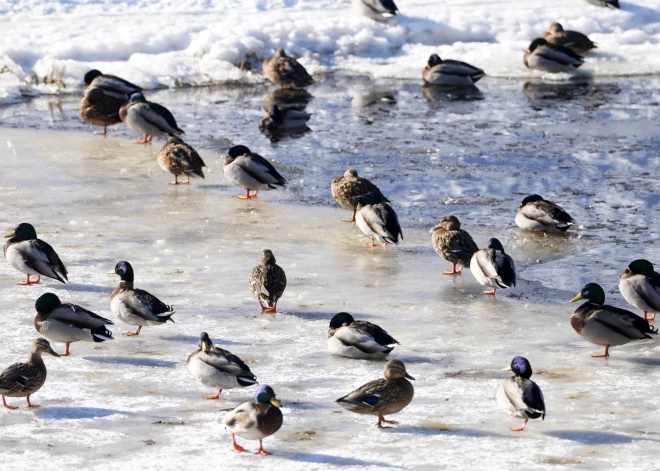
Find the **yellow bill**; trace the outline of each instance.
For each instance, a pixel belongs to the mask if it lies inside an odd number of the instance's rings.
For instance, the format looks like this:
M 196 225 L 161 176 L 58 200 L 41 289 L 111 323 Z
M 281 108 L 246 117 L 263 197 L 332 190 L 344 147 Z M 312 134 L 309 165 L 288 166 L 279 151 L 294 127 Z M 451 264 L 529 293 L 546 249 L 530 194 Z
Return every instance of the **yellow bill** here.
M 582 293 L 579 293 L 579 294 L 570 300 L 570 302 L 576 302 L 580 300 L 584 299 Z
M 270 401 L 271 405 L 273 405 L 275 407 L 280 408 L 281 406 L 280 402 L 275 398 L 272 398 Z

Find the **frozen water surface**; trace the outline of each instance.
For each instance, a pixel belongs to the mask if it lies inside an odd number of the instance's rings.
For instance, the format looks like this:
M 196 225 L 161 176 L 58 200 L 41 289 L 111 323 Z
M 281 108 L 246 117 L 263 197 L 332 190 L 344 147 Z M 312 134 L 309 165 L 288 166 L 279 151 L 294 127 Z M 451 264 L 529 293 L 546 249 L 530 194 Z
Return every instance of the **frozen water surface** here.
M 610 359 L 593 359 L 588 355 L 601 349 L 579 338 L 567 320 L 576 306 L 567 302 L 589 280 L 601 283 L 611 304 L 627 307 L 616 288 L 617 276 L 632 259 L 644 257 L 658 263 L 658 108 L 660 80 L 651 78 L 562 83 L 486 80 L 468 94 L 432 93 L 415 83 L 337 77 L 312 87 L 310 133 L 272 142 L 256 130 L 268 89 L 261 86 L 164 90 L 150 93 L 149 98 L 169 107 L 210 168 L 206 180 L 174 188 L 154 160 L 163 140 L 146 147 L 131 144 L 138 136 L 122 125 L 111 128 L 108 137 L 95 136 L 77 117 L 77 96 L 46 96 L 0 109 L 0 157 L 2 164 L 0 226 L 8 230 L 21 221 L 33 222 L 39 235 L 54 246 L 70 270 L 70 285 L 47 281 L 32 287 L 14 286 L 22 277 L 5 262 L 0 263 L 0 350 L 3 367 L 25 359 L 34 331 L 34 301 L 45 290 L 111 318 L 109 295 L 119 278 L 108 274 L 118 260 L 129 260 L 136 270 L 136 284 L 176 307 L 175 324 L 144 328 L 139 338 L 120 335 L 130 328 L 116 320 L 114 342 L 72 345 L 71 358 L 46 358 L 49 380 L 34 398 L 39 410 L 0 411 L 0 456 L 6 469 L 24 469 L 47 461 L 49 469 L 198 469 L 208 467 L 306 470 L 329 469 L 652 469 L 660 459 L 657 385 L 660 347 L 655 340 L 614 348 Z M 376 418 L 352 414 L 336 406 L 333 400 L 382 374 L 383 362 L 332 358 L 324 348 L 329 319 L 340 310 L 379 324 L 401 342 L 390 357 L 403 360 L 416 380 L 414 402 L 395 418 L 402 424 L 386 431 L 375 429 Z M 251 398 L 255 388 L 225 391 L 218 402 L 201 399 L 211 391 L 194 382 L 185 369 L 185 359 L 194 350 L 201 330 L 248 363 L 261 382 L 272 385 L 283 404 L 285 425 L 264 444 L 273 457 L 234 453 L 221 421 L 225 411 Z M 456 214 L 482 247 L 490 237 L 498 237 L 519 266 L 520 286 L 487 298 L 468 272 L 454 279 L 440 274 L 450 266 L 432 251 L 428 229 L 447 213 Z M 389 196 L 401 218 L 405 239 L 400 246 L 367 250 L 360 230 L 339 220 L 349 215 L 330 198 L 329 184 L 350 165 L 376 183 Z M 516 354 L 528 357 L 546 397 L 548 416 L 521 434 L 507 429 L 521 423 L 496 409 L 495 389 L 510 374 L 502 371 Z M 263 192 L 257 200 L 241 201 L 222 176 L 222 151 L 239 142 L 272 160 L 291 183 L 285 191 Z M 563 205 L 581 226 L 564 238 L 527 234 L 514 227 L 513 217 L 521 199 L 533 191 Z M 261 314 L 246 281 L 264 248 L 271 248 L 290 280 L 276 316 Z M 243 441 L 253 453 L 259 444 Z

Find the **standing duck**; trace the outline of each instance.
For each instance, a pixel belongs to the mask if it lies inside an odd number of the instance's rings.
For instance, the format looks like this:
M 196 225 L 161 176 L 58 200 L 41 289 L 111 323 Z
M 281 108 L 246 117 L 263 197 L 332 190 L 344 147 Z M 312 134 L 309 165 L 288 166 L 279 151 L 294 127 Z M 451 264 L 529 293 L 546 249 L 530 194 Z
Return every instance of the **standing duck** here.
M 398 413 L 411 403 L 414 395 L 413 385 L 408 380 L 415 380 L 407 372 L 404 363 L 398 360 L 389 360 L 384 366 L 384 378 L 372 381 L 336 401 L 347 410 L 360 414 L 377 415 L 378 419 L 377 428 L 386 428 L 381 423 L 392 424 L 398 424 L 397 421 L 386 420 L 384 416 Z
M 141 88 L 125 80 L 113 75 L 105 75 L 97 70 L 91 70 L 85 74 L 83 88 L 84 94 L 79 107 L 80 116 L 85 122 L 97 126 L 103 126 L 105 130 L 94 134 L 106 135 L 108 126 L 122 122 L 119 116 L 120 107 L 129 100 L 132 94 L 142 92 Z
M 53 351 L 48 341 L 42 338 L 38 338 L 33 341 L 29 354 L 27 362 L 13 364 L 4 370 L 0 376 L 0 395 L 2 395 L 3 407 L 10 409 L 17 409 L 17 406 L 11 406 L 6 403 L 6 397 L 27 397 L 27 408 L 36 408 L 40 405 L 30 403 L 30 396 L 37 392 L 43 385 L 46 381 L 47 373 L 46 367 L 42 357 L 42 353 L 48 353 L 56 357 L 61 356 Z
M 575 222 L 571 216 L 559 206 L 552 202 L 545 200 L 539 195 L 534 194 L 524 198 L 517 212 L 515 219 L 516 225 L 522 229 L 530 231 L 559 232 L 566 232 Z
M 631 262 L 629 265 L 619 277 L 618 286 L 619 290 L 626 301 L 634 307 L 643 311 L 644 320 L 654 321 L 656 313 L 660 312 L 660 274 L 654 271 L 654 266 L 647 260 L 642 259 Z M 653 317 L 648 315 L 653 312 Z
M 577 54 L 581 54 L 598 47 L 586 36 L 582 33 L 574 31 L 565 31 L 560 23 L 552 23 L 548 30 L 544 35 L 544 39 L 550 44 L 567 47 Z
M 584 59 L 569 48 L 559 45 L 551 44 L 543 38 L 537 38 L 531 43 L 529 48 L 524 55 L 524 63 L 527 68 L 552 73 L 569 72 L 579 67 L 584 63 Z
M 651 339 L 650 334 L 656 334 L 658 330 L 640 317 L 629 311 L 604 304 L 605 300 L 605 293 L 599 285 L 594 283 L 586 284 L 579 294 L 569 301 L 574 302 L 584 299 L 588 300 L 572 314 L 570 321 L 575 331 L 586 340 L 596 345 L 605 346 L 604 354 L 592 354 L 591 357 L 609 357 L 609 347 L 623 345 L 636 340 Z
M 269 161 L 258 154 L 252 152 L 245 146 L 239 145 L 230 148 L 224 161 L 223 171 L 226 178 L 233 184 L 246 190 L 245 196 L 238 196 L 239 199 L 248 199 L 257 197 L 259 190 L 269 191 L 286 186 L 287 182 Z M 251 196 L 250 191 L 256 192 Z
M 358 203 L 357 198 L 368 193 L 374 193 L 380 196 L 386 202 L 390 202 L 384 196 L 378 187 L 365 178 L 359 177 L 357 171 L 352 168 L 348 168 L 342 177 L 335 178 L 332 182 L 331 187 L 332 196 L 343 208 L 354 211 L 351 219 L 342 219 L 346 222 L 354 222 L 356 215 Z
M 436 54 L 431 55 L 423 72 L 423 79 L 426 84 L 438 86 L 469 87 L 473 85 L 486 75 L 484 71 L 464 62 L 449 59 L 443 60 Z
M 175 322 L 170 318 L 175 312 L 173 307 L 165 304 L 157 298 L 144 290 L 134 288 L 134 274 L 132 266 L 127 261 L 119 261 L 113 273 L 119 275 L 121 280 L 118 287 L 114 290 L 111 296 L 111 312 L 128 325 L 139 326 L 135 332 L 127 332 L 123 335 L 132 336 L 138 336 L 143 325 L 159 325 L 164 324 L 168 321 Z
M 229 389 L 252 386 L 257 383 L 255 375 L 251 372 L 249 367 L 237 356 L 214 345 L 206 332 L 202 332 L 200 336 L 200 349 L 192 353 L 187 360 L 187 369 L 194 378 L 205 386 L 218 389 L 217 394 L 204 396 L 205 399 L 219 399 L 223 389 Z
M 398 15 L 398 9 L 393 0 L 354 0 L 354 4 L 357 10 L 363 15 L 377 21 L 387 21 Z
M 456 270 L 457 264 L 463 267 L 469 268 L 472 257 L 479 249 L 473 239 L 468 232 L 462 229 L 459 219 L 453 215 L 448 215 L 442 217 L 437 225 L 432 228 L 432 244 L 436 252 L 446 260 L 452 263 L 452 270 L 443 272 L 443 274 L 450 275 L 462 274 L 462 269 Z
M 261 119 L 258 126 L 260 131 L 265 133 L 292 132 L 290 133 L 303 132 L 309 129 L 306 125 L 312 114 L 303 111 L 287 108 L 283 108 L 277 105 L 273 105 L 268 112 L 267 116 Z
M 398 244 L 399 238 L 403 240 L 402 230 L 397 215 L 382 194 L 371 192 L 357 198 L 358 202 L 355 221 L 357 225 L 363 233 L 371 238 L 371 242 L 364 245 L 368 247 L 376 247 L 375 239 L 379 241 L 379 245 Z
M 174 137 L 185 133 L 178 126 L 175 119 L 169 110 L 161 105 L 152 102 L 148 102 L 141 93 L 136 93 L 131 96 L 129 101 L 122 106 L 119 112 L 120 117 L 122 121 L 135 131 L 143 135 L 144 138 L 135 142 L 137 144 L 143 144 L 151 142 L 153 136 L 169 136 Z
M 17 270 L 27 275 L 26 281 L 18 283 L 18 285 L 29 285 L 39 283 L 42 275 L 66 283 L 68 279 L 68 271 L 55 251 L 49 244 L 39 239 L 33 226 L 28 223 L 20 223 L 13 232 L 6 235 L 9 240 L 4 244 L 4 255 L 8 262 Z M 30 276 L 37 276 L 36 281 L 31 281 Z
M 517 356 L 512 360 L 510 367 L 503 369 L 506 371 L 513 371 L 514 375 L 506 380 L 499 386 L 496 394 L 496 398 L 500 408 L 512 416 L 525 420 L 521 427 L 511 427 L 510 431 L 524 431 L 527 423 L 531 419 L 544 419 L 546 411 L 543 394 L 540 388 L 535 382 L 530 379 L 532 375 L 532 370 L 531 365 L 527 359 L 523 357 Z
M 157 161 L 163 170 L 174 175 L 174 181 L 169 183 L 173 185 L 184 184 L 189 184 L 191 177 L 205 178 L 202 168 L 207 166 L 206 165 L 195 149 L 178 137 L 171 137 L 160 151 L 157 157 Z M 187 180 L 181 182 L 177 181 L 179 176 L 186 176 Z
M 280 266 L 276 264 L 276 260 L 271 250 L 266 249 L 263 252 L 261 263 L 253 268 L 249 278 L 249 283 L 250 289 L 253 295 L 258 301 L 263 312 L 272 313 L 276 313 L 276 306 L 286 287 L 287 282 L 285 272 Z
M 495 295 L 497 289 L 506 289 L 511 287 L 515 287 L 517 278 L 515 264 L 512 258 L 505 252 L 501 242 L 494 238 L 489 240 L 487 248 L 475 252 L 470 262 L 470 269 L 475 279 L 483 286 L 491 287 L 492 291 L 484 291 L 483 294 L 491 295 Z
M 335 315 L 330 322 L 328 334 L 327 345 L 329 352 L 334 355 L 360 359 L 378 359 L 385 358 L 393 349 L 398 342 L 379 326 L 366 321 L 356 321 L 349 313 L 343 312 Z
M 314 81 L 305 68 L 295 59 L 287 55 L 284 50 L 279 48 L 272 57 L 265 59 L 263 63 L 263 74 L 273 83 L 283 88 L 300 88 L 308 86 L 314 83 Z
M 108 340 L 113 340 L 112 334 L 105 326 L 114 324 L 113 322 L 81 307 L 70 303 L 62 303 L 54 293 L 45 293 L 39 297 L 35 304 L 36 316 L 34 320 L 35 327 L 38 332 L 52 341 L 66 343 L 65 353 L 59 356 L 70 356 L 70 344 L 78 341 L 95 342 L 102 342 Z
M 239 452 L 247 451 L 236 443 L 235 436 L 250 440 L 260 440 L 259 455 L 271 455 L 263 449 L 262 440 L 278 431 L 284 422 L 280 403 L 277 399 L 272 388 L 267 385 L 260 385 L 256 393 L 254 402 L 245 402 L 226 414 L 223 422 L 231 434 L 233 448 Z

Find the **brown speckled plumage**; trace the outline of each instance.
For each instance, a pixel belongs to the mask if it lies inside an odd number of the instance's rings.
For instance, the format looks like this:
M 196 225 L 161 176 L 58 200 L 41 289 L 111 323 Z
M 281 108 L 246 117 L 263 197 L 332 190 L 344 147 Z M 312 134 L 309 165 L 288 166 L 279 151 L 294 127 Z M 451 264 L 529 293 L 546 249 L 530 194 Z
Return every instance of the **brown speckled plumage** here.
M 195 149 L 178 137 L 172 137 L 166 143 L 160 151 L 157 157 L 157 161 L 162 169 L 177 177 L 180 176 L 205 178 L 202 168 L 206 165 Z
M 264 60 L 263 67 L 263 73 L 271 82 L 284 88 L 303 87 L 310 85 L 314 82 L 313 78 L 309 75 L 305 68 L 295 59 L 287 56 L 283 49 L 278 49 L 273 56 Z
M 389 200 L 384 196 L 378 187 L 365 178 L 359 177 L 357 172 L 353 167 L 346 170 L 343 176 L 336 178 L 332 181 L 331 188 L 333 198 L 344 208 L 348 210 L 354 211 L 353 219 L 358 205 L 357 197 L 370 193 L 375 193 L 383 197 L 387 203 Z
M 284 270 L 277 264 L 273 253 L 269 250 L 264 250 L 261 263 L 254 267 L 249 278 L 249 284 L 251 292 L 259 302 L 262 308 L 268 311 L 274 312 L 278 301 L 282 295 L 286 287 L 287 282 Z
M 434 229 L 432 236 L 432 244 L 436 252 L 445 259 L 451 263 L 460 265 L 467 268 L 470 268 L 470 261 L 473 255 L 478 249 L 476 244 L 468 232 L 460 228 L 460 224 L 459 219 L 452 215 L 448 215 L 441 218 L 440 222 Z
M 121 107 L 127 100 L 108 95 L 100 89 L 91 87 L 87 89 L 79 105 L 79 112 L 83 121 L 95 126 L 108 126 L 120 123 L 119 111 Z
M 553 23 L 543 37 L 548 43 L 563 46 L 569 48 L 578 54 L 586 52 L 597 47 L 587 36 L 582 33 L 574 31 L 565 31 L 560 23 Z

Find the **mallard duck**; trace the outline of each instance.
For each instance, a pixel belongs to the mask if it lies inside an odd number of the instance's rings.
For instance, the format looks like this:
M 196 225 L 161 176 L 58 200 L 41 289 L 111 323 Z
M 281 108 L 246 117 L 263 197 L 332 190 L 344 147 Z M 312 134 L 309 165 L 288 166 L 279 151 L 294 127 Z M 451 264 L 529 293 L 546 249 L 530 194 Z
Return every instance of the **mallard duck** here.
M 267 249 L 263 251 L 261 263 L 253 268 L 249 278 L 249 283 L 250 289 L 253 295 L 258 301 L 263 312 L 275 313 L 277 304 L 285 289 L 287 282 L 284 270 L 278 265 L 272 251 Z
M 45 364 L 41 357 L 42 353 L 48 353 L 56 357 L 61 356 L 53 351 L 48 341 L 42 338 L 38 338 L 33 341 L 29 354 L 27 363 L 17 363 L 13 364 L 4 370 L 0 376 L 0 393 L 5 408 L 12 409 L 18 409 L 14 406 L 9 406 L 6 402 L 6 397 L 27 397 L 27 408 L 36 408 L 40 405 L 30 403 L 30 396 L 37 392 L 43 385 L 46 382 L 47 372 Z
M 473 85 L 486 75 L 484 71 L 464 62 L 449 59 L 443 60 L 436 54 L 431 55 L 423 72 L 423 79 L 425 83 L 438 86 L 466 86 L 468 87 Z
M 223 422 L 231 434 L 233 448 L 239 452 L 247 451 L 236 443 L 235 436 L 251 440 L 260 440 L 259 455 L 271 455 L 263 449 L 262 440 L 275 433 L 281 428 L 283 421 L 280 402 L 278 401 L 272 388 L 267 385 L 260 385 L 256 393 L 254 402 L 245 402 L 226 414 Z
M 614 9 L 620 9 L 619 0 L 585 0 L 589 3 L 593 5 Z
M 493 238 L 489 240 L 487 248 L 479 250 L 474 253 L 470 262 L 470 269 L 475 279 L 483 286 L 494 288 L 490 291 L 484 291 L 483 294 L 491 295 L 495 295 L 497 289 L 504 289 L 515 287 L 517 278 L 514 260 L 505 252 L 501 242 L 497 239 Z
M 467 231 L 461 229 L 460 221 L 453 215 L 448 215 L 442 217 L 437 225 L 432 228 L 432 244 L 436 252 L 446 260 L 452 263 L 452 270 L 443 272 L 443 274 L 450 275 L 462 274 L 462 269 L 456 270 L 457 264 L 463 267 L 469 268 L 472 257 L 479 249 L 475 242 Z
M 575 222 L 571 216 L 559 206 L 552 202 L 545 200 L 539 195 L 534 194 L 524 198 L 519 208 L 515 217 L 515 224 L 522 229 L 532 231 L 557 232 L 566 232 Z
M 394 17 L 398 14 L 398 9 L 393 0 L 354 0 L 354 4 L 360 13 L 372 19 L 379 21 L 387 21 Z
M 643 311 L 644 320 L 654 321 L 656 313 L 660 312 L 660 274 L 654 271 L 654 266 L 647 260 L 642 259 L 631 262 L 629 265 L 619 277 L 618 286 L 619 290 L 626 301 L 633 306 Z M 649 311 L 653 316 L 649 316 Z
M 278 85 L 282 88 L 307 87 L 315 82 L 302 65 L 295 59 L 286 55 L 284 49 L 279 48 L 272 57 L 265 59 L 263 63 L 263 73 L 273 84 Z
M 207 166 L 206 165 L 195 149 L 178 137 L 171 137 L 166 143 L 160 151 L 157 157 L 157 161 L 163 170 L 172 174 L 176 178 L 170 184 L 174 185 L 183 184 L 190 184 L 190 177 L 196 177 L 205 178 L 202 168 Z M 187 177 L 186 181 L 179 182 L 178 177 L 183 175 Z
M 103 126 L 105 130 L 94 134 L 106 135 L 107 131 L 107 126 L 120 123 L 119 113 L 121 106 L 129 100 L 132 94 L 142 92 L 141 88 L 125 80 L 113 75 L 105 75 L 97 70 L 91 70 L 84 75 L 84 94 L 79 107 L 80 116 L 85 122 L 97 126 Z
M 313 97 L 309 92 L 303 89 L 279 88 L 269 93 L 264 99 L 264 111 L 269 112 L 273 106 L 277 105 L 282 109 L 291 109 L 303 111 L 309 102 Z
M 398 342 L 379 326 L 366 321 L 357 321 L 348 313 L 342 312 L 335 315 L 330 322 L 328 333 L 327 345 L 329 352 L 335 355 L 360 359 L 380 359 L 387 356 Z
M 68 271 L 55 251 L 49 244 L 39 239 L 33 226 L 28 223 L 20 223 L 14 231 L 4 236 L 8 239 L 4 246 L 4 255 L 8 262 L 17 270 L 27 275 L 26 281 L 16 284 L 21 285 L 28 285 L 40 283 L 41 275 L 66 283 L 68 279 Z M 36 281 L 31 281 L 30 276 L 37 276 Z
M 546 411 L 543 394 L 540 388 L 535 382 L 530 379 L 532 375 L 532 369 L 528 360 L 524 357 L 516 356 L 512 361 L 510 367 L 504 369 L 504 371 L 513 371 L 515 375 L 507 379 L 497 388 L 496 398 L 500 408 L 512 416 L 525 420 L 521 427 L 511 427 L 510 431 L 524 431 L 527 423 L 530 419 L 534 420 L 540 418 L 544 420 Z
M 255 375 L 251 372 L 249 367 L 237 356 L 214 345 L 206 332 L 202 332 L 200 336 L 200 349 L 192 353 L 187 360 L 187 369 L 194 378 L 205 386 L 218 389 L 218 394 L 204 396 L 205 399 L 219 399 L 223 389 L 230 389 L 251 386 L 257 383 Z
M 144 290 L 134 288 L 134 273 L 131 264 L 125 261 L 119 261 L 112 273 L 119 275 L 121 280 L 118 287 L 114 290 L 111 296 L 111 311 L 121 320 L 128 325 L 139 326 L 135 332 L 127 332 L 123 335 L 132 336 L 139 335 L 143 325 L 164 325 L 167 321 L 174 322 L 171 317 L 175 312 L 174 307 L 165 304 L 157 298 Z
M 353 216 L 349 219 L 342 219 L 346 222 L 354 222 L 355 220 L 358 204 L 357 197 L 370 193 L 375 193 L 386 202 L 390 202 L 384 196 L 378 187 L 365 178 L 359 177 L 357 172 L 354 168 L 350 168 L 345 171 L 344 175 L 333 180 L 331 186 L 332 197 L 344 208 L 353 211 Z
M 245 146 L 239 145 L 230 148 L 224 161 L 223 171 L 226 178 L 233 184 L 246 190 L 246 195 L 236 197 L 240 199 L 248 199 L 257 197 L 259 190 L 269 191 L 286 186 L 287 182 L 269 161 L 258 154 L 252 152 Z M 255 192 L 252 196 L 250 193 L 251 190 Z
M 584 53 L 597 47 L 587 36 L 582 33 L 574 31 L 565 31 L 560 23 L 553 23 L 544 35 L 544 39 L 550 44 L 552 44 L 566 47 L 578 54 Z
M 629 311 L 604 304 L 605 300 L 605 293 L 599 285 L 594 283 L 586 284 L 579 294 L 569 301 L 574 302 L 584 299 L 588 300 L 571 315 L 570 322 L 576 332 L 586 340 L 596 345 L 605 346 L 604 354 L 592 354 L 591 357 L 608 357 L 610 346 L 624 345 L 633 341 L 653 338 L 647 334 L 656 334 L 658 330 L 640 317 Z
M 402 230 L 397 216 L 393 209 L 386 201 L 382 194 L 374 193 L 368 193 L 357 198 L 358 203 L 355 221 L 362 232 L 371 238 L 371 242 L 364 245 L 368 247 L 376 247 L 375 239 L 379 241 L 381 245 L 385 246 L 388 244 L 398 244 L 399 239 L 403 240 Z
M 38 332 L 52 341 L 66 343 L 65 353 L 59 356 L 70 356 L 70 344 L 78 341 L 95 342 L 102 342 L 108 340 L 113 340 L 112 334 L 105 326 L 114 324 L 113 322 L 81 307 L 70 303 L 62 303 L 54 293 L 45 293 L 38 298 L 35 304 L 36 316 L 34 320 L 35 327 Z
M 130 96 L 130 100 L 121 107 L 119 114 L 122 121 L 135 131 L 144 135 L 144 138 L 134 142 L 137 144 L 144 144 L 152 141 L 152 136 L 169 136 L 174 137 L 185 133 L 178 126 L 175 119 L 169 110 L 161 105 L 152 102 L 148 102 L 141 93 L 136 93 Z
M 284 109 L 274 104 L 270 109 L 267 116 L 261 119 L 259 123 L 259 129 L 263 132 L 271 132 L 269 133 L 280 131 L 280 132 L 305 130 L 307 121 L 311 118 L 311 114 L 306 112 L 292 109 Z
M 529 48 L 524 55 L 524 63 L 527 68 L 551 73 L 568 72 L 579 67 L 584 63 L 584 59 L 570 49 L 561 45 L 549 44 L 544 38 L 537 38 L 531 43 Z
M 407 372 L 404 363 L 398 360 L 389 360 L 384 366 L 384 379 L 375 380 L 364 385 L 336 401 L 343 407 L 349 411 L 361 414 L 378 415 L 377 428 L 386 428 L 381 423 L 398 424 L 397 421 L 386 420 L 384 416 L 398 413 L 411 403 L 414 395 L 413 385 L 407 379 L 414 380 Z

